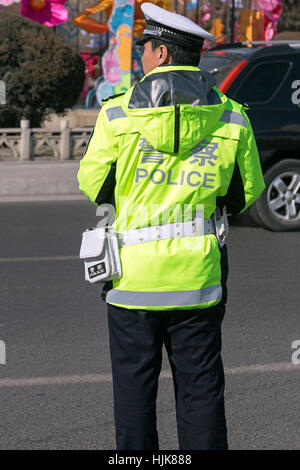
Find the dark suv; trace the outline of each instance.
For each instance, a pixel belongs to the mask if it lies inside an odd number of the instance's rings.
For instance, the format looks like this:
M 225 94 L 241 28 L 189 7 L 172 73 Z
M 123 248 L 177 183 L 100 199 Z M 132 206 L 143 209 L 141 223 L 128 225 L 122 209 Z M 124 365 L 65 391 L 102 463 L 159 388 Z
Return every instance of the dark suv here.
M 281 231 L 300 228 L 300 41 L 273 41 L 267 42 L 238 43 L 218 46 L 203 53 L 200 62 L 200 69 L 213 73 L 216 79 L 217 87 L 229 97 L 239 102 L 244 103 L 250 108 L 247 112 L 251 121 L 256 138 L 266 185 L 266 189 L 259 199 L 250 209 L 250 214 L 256 222 L 272 230 Z

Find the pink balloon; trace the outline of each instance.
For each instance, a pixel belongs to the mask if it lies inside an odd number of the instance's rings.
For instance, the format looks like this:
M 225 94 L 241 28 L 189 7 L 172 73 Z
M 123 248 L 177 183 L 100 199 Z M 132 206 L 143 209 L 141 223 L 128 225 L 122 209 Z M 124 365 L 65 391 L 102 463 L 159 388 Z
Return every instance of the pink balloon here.
M 278 7 L 278 6 L 282 4 L 282 0 L 260 0 L 258 1 L 260 8 L 261 8 L 268 11 L 271 11 Z
M 265 40 L 269 41 L 270 40 L 273 38 L 276 32 L 276 28 L 273 23 L 268 23 L 268 24 L 265 30 Z
M 37 11 L 31 8 L 30 4 L 30 0 L 22 0 L 20 14 L 48 27 L 52 27 L 60 24 L 68 20 L 68 12 L 66 8 L 61 4 L 66 2 L 66 0 L 45 0 L 45 5 L 41 10 Z
M 111 51 L 107 52 L 104 58 L 104 67 L 107 80 L 113 85 L 117 84 L 119 83 L 121 78 L 120 74 L 119 65 L 118 59 L 114 56 L 114 51 Z

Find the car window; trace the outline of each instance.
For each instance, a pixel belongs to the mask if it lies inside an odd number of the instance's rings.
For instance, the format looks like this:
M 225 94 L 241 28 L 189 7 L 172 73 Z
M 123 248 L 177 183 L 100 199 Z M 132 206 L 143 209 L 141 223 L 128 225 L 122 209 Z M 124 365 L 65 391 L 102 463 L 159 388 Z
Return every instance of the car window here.
M 216 81 L 216 85 L 218 88 L 223 80 L 234 67 L 236 65 L 240 62 L 240 58 L 236 57 L 229 56 L 205 55 L 203 54 L 200 61 L 199 66 L 200 69 L 212 73 Z
M 239 88 L 234 94 L 234 97 L 246 103 L 260 103 L 269 101 L 278 90 L 280 86 L 283 82 L 290 68 L 290 62 L 286 61 L 276 61 L 272 62 L 266 62 L 255 66 L 245 78 Z

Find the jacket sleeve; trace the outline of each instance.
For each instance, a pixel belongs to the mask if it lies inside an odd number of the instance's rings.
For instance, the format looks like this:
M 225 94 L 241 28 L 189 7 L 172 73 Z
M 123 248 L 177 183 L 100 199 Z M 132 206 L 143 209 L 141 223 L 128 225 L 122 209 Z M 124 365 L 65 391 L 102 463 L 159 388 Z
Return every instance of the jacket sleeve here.
M 265 188 L 265 185 L 258 152 L 253 130 L 247 114 L 243 110 L 243 116 L 248 127 L 243 127 L 241 131 L 234 169 L 230 184 L 226 195 L 220 198 L 218 205 L 222 207 L 226 205 L 228 215 L 236 215 L 244 211 L 259 198 Z
M 107 202 L 111 202 L 114 190 L 115 182 L 115 175 L 116 161 L 118 154 L 118 147 L 115 139 L 109 127 L 109 123 L 104 106 L 99 113 L 95 127 L 92 133 L 83 157 L 80 163 L 80 167 L 77 176 L 79 184 L 79 189 L 96 205 Z

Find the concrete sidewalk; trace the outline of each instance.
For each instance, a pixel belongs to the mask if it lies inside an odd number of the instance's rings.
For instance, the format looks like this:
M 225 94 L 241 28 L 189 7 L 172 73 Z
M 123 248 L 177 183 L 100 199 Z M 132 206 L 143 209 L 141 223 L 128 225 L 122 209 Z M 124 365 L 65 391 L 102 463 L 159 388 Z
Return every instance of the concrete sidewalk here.
M 78 189 L 77 174 L 79 167 L 79 161 L 67 161 L 63 162 L 0 162 L 0 201 L 22 198 L 39 198 L 43 199 L 52 198 L 60 199 L 77 198 L 85 198 Z

